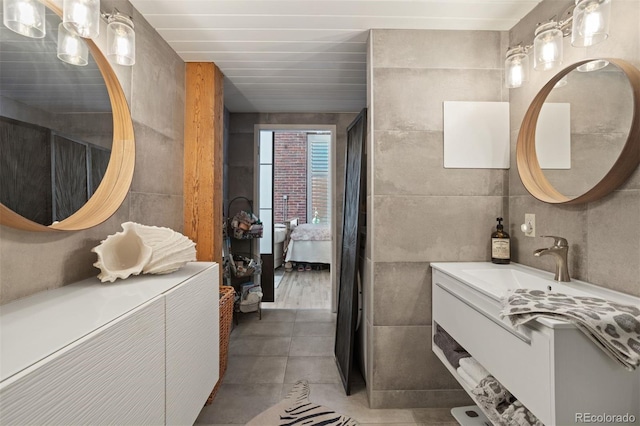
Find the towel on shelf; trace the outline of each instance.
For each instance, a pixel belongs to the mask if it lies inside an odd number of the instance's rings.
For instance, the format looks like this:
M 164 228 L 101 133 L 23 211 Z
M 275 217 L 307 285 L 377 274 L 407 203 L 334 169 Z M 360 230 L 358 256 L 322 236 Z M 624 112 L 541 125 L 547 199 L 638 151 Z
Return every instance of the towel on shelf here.
M 478 386 L 478 383 L 474 381 L 462 367 L 458 367 L 456 371 L 464 383 L 472 390 Z
M 477 403 L 484 413 L 491 421 L 494 425 L 505 426 L 546 426 L 519 401 L 515 397 L 509 393 L 506 399 L 496 405 L 492 402 L 485 400 L 477 399 Z
M 516 289 L 505 296 L 502 301 L 503 308 L 501 312 L 501 317 L 508 317 L 514 326 L 521 325 L 539 317 L 544 317 L 571 322 L 601 349 L 631 372 L 640 365 L 640 306 L 625 305 L 599 298 L 579 296 L 569 296 L 565 294 L 538 290 Z
M 501 417 L 506 425 L 529 426 L 545 426 L 542 422 L 538 420 L 536 416 L 532 413 L 519 401 L 515 400 L 513 403 L 509 404 L 505 410 L 501 412 Z
M 476 400 L 487 406 L 497 407 L 506 402 L 510 402 L 514 399 L 511 393 L 494 377 L 490 375 L 478 383 L 472 390 L 473 395 L 475 396 Z
M 464 369 L 474 382 L 479 383 L 484 379 L 490 375 L 490 374 L 483 366 L 478 363 L 478 361 L 471 357 L 467 358 L 460 359 L 460 367 Z
M 460 359 L 470 356 L 467 351 L 450 336 L 443 328 L 436 324 L 436 331 L 433 338 L 435 344 L 442 350 L 444 355 L 452 366 L 456 369 L 458 368 Z

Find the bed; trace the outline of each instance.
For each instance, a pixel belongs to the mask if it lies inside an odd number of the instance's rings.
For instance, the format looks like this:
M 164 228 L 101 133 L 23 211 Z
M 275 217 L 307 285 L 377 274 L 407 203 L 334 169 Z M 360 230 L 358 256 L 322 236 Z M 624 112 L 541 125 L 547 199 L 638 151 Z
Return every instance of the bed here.
M 327 264 L 331 264 L 331 256 L 332 252 L 331 248 L 332 240 L 330 224 L 300 224 L 299 226 L 291 225 L 291 232 L 286 251 L 286 262 L 316 263 Z

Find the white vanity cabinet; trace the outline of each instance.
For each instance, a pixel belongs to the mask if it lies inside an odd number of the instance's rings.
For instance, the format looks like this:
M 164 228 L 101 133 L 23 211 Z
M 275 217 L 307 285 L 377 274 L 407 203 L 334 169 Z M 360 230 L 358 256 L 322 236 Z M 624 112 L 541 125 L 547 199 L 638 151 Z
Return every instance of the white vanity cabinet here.
M 433 321 L 445 330 L 500 382 L 547 426 L 580 424 L 576 416 L 582 413 L 596 415 L 629 415 L 640 421 L 640 371 L 629 372 L 596 347 L 587 337 L 574 326 L 566 322 L 540 319 L 514 329 L 508 321 L 500 319 L 501 303 L 477 290 L 470 284 L 471 276 L 456 275 L 456 265 L 435 262 L 432 266 Z M 470 390 L 450 365 L 438 347 L 434 343 L 433 350 L 473 399 Z
M 219 271 L 216 263 L 194 262 L 172 274 L 139 276 L 104 284 L 94 278 L 15 301 L 0 307 L 0 424 L 54 424 L 58 425 L 89 424 L 193 424 L 219 377 Z

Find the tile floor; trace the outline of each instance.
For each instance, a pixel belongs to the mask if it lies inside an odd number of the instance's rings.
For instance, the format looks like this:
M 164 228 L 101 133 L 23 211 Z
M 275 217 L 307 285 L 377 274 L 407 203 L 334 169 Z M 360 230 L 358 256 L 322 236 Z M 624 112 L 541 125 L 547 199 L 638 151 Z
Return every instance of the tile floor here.
M 326 310 L 303 310 L 263 309 L 261 322 L 256 314 L 243 314 L 239 319 L 239 324 L 232 332 L 229 345 L 228 367 L 219 391 L 213 403 L 202 410 L 196 423 L 216 426 L 244 424 L 256 415 L 280 401 L 297 380 L 306 379 L 310 384 L 310 401 L 327 406 L 345 415 L 351 416 L 362 425 L 394 425 L 401 426 L 434 425 L 453 426 L 457 424 L 447 409 L 369 409 L 367 399 L 365 385 L 362 379 L 358 380 L 350 397 L 344 394 L 333 356 L 334 335 L 336 315 Z

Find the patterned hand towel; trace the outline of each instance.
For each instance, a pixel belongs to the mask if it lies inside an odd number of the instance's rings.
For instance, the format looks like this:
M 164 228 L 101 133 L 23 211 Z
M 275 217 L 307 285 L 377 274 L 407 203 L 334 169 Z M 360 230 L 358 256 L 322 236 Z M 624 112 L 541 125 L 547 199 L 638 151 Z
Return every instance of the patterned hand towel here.
M 490 373 L 472 357 L 467 358 L 460 359 L 460 367 L 463 368 L 474 381 L 474 382 L 479 383 L 484 379 L 490 375 Z
M 486 406 L 490 406 L 497 407 L 503 403 L 512 401 L 514 399 L 510 392 L 493 376 L 488 376 L 479 383 L 472 391 L 477 400 Z
M 631 372 L 640 365 L 640 306 L 634 306 L 621 304 L 594 297 L 570 296 L 560 293 L 535 290 L 518 289 L 508 294 L 502 300 L 503 306 L 501 317 L 507 317 L 515 327 L 542 316 L 554 319 L 568 321 L 572 323 L 607 354 Z
M 536 416 L 532 413 L 517 400 L 516 400 L 511 404 L 501 413 L 501 417 L 507 425 L 528 426 L 544 426 L 544 424 L 538 420 Z

